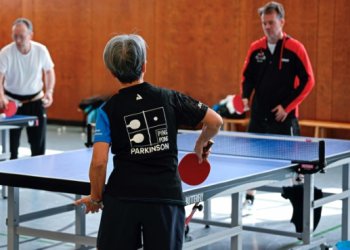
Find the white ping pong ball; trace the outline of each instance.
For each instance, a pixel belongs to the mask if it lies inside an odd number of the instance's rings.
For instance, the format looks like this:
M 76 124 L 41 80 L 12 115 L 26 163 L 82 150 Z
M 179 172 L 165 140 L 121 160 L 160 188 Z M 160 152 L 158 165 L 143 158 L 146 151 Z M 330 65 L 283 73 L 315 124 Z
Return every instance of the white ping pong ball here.
M 154 121 L 158 121 L 158 117 L 156 116 L 152 119 L 154 119 Z

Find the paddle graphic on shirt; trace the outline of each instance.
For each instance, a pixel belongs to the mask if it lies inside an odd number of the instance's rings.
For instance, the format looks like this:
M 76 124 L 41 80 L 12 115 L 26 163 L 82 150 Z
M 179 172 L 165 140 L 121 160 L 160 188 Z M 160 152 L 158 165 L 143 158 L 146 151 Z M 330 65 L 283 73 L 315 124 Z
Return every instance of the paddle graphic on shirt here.
M 132 141 L 136 143 L 140 143 L 144 141 L 144 135 L 140 133 L 133 135 L 132 139 L 129 140 Z
M 164 151 L 169 150 L 170 146 L 168 140 L 168 131 L 166 118 L 164 109 L 163 107 L 154 108 L 140 111 L 141 112 L 133 113 L 129 114 L 123 117 L 126 129 L 130 142 L 130 152 L 133 154 L 151 154 L 155 152 Z
M 134 130 L 140 128 L 141 124 L 141 122 L 139 120 L 135 119 L 131 121 L 127 126 L 127 128 L 130 128 Z

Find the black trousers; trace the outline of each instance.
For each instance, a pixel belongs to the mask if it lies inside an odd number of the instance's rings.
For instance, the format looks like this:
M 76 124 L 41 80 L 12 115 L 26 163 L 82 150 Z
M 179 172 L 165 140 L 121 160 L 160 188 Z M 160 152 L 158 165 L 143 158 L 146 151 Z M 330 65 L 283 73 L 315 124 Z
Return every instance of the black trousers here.
M 183 242 L 185 215 L 184 206 L 165 204 L 151 203 L 132 201 L 119 200 L 109 195 L 105 194 L 103 199 L 104 207 L 102 213 L 97 242 L 97 246 L 98 250 L 134 250 L 138 249 L 143 245 L 143 250 L 181 250 Z
M 23 115 L 38 116 L 38 126 L 26 127 L 27 135 L 31 150 L 31 156 L 41 155 L 45 154 L 46 140 L 46 133 L 47 121 L 46 112 L 41 100 L 26 103 L 19 107 L 16 114 L 19 115 Z M 17 128 L 19 129 L 14 129 L 10 130 L 10 149 L 11 155 L 10 159 L 18 159 L 18 149 L 20 145 L 20 139 L 22 128 Z
M 275 119 L 271 118 L 265 118 L 252 116 L 249 123 L 248 128 L 248 132 L 259 133 L 275 134 L 286 135 L 292 135 L 296 136 L 300 135 L 300 128 L 297 117 L 291 116 L 293 117 L 288 116 L 284 122 L 277 122 Z

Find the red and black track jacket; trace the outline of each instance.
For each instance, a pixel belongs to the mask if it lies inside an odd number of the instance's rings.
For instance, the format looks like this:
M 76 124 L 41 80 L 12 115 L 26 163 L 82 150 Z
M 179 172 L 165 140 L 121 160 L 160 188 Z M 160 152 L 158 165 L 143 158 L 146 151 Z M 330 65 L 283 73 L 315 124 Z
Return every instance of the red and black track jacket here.
M 275 115 L 270 112 L 273 108 L 280 104 L 284 107 L 285 111 L 291 116 L 298 116 L 298 106 L 306 97 L 310 92 L 314 85 L 314 77 L 310 61 L 304 46 L 298 41 L 284 34 L 283 39 L 279 40 L 272 55 L 267 45 L 267 38 L 264 37 L 252 43 L 248 52 L 243 69 L 242 90 L 242 98 L 249 98 L 254 90 L 255 92 L 252 107 L 252 116 L 257 116 L 263 118 L 271 118 Z

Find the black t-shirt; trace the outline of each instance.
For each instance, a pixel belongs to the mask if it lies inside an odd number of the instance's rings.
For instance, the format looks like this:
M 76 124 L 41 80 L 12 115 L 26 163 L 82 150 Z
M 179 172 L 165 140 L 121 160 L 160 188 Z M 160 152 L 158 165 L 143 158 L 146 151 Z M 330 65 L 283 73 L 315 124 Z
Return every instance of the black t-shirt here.
M 111 143 L 111 151 L 114 156 L 114 169 L 109 177 L 105 192 L 113 196 L 121 199 L 178 204 L 184 204 L 180 179 L 177 170 L 178 163 L 177 156 L 177 131 L 180 125 L 194 127 L 205 117 L 208 107 L 202 103 L 195 100 L 190 97 L 175 91 L 154 86 L 146 82 L 134 86 L 121 89 L 118 93 L 113 96 L 100 108 L 96 126 L 95 142 L 102 141 Z

